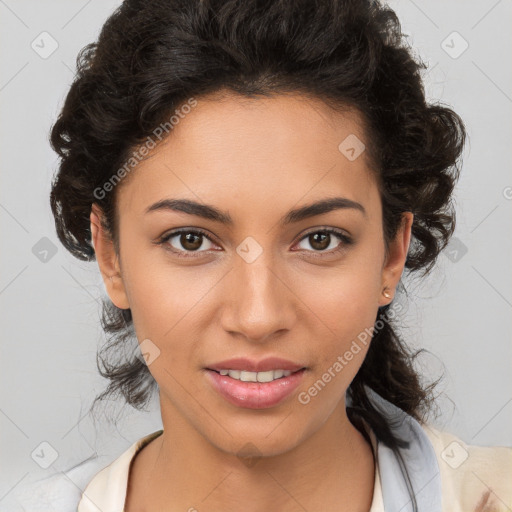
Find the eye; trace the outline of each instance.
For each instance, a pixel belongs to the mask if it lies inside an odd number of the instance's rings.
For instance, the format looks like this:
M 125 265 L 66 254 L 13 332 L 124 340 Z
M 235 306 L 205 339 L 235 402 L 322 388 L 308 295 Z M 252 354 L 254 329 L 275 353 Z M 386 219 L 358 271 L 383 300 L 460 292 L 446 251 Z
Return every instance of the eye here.
M 208 251 L 215 247 L 210 237 L 204 231 L 197 229 L 182 229 L 171 232 L 163 236 L 155 243 L 159 245 L 164 245 L 166 249 L 176 254 L 180 257 L 195 257 L 201 255 L 193 253 L 200 253 Z M 313 249 L 306 252 L 319 253 L 321 257 L 325 252 L 330 254 L 339 252 L 346 248 L 346 246 L 353 244 L 353 240 L 341 231 L 333 228 L 318 229 L 317 227 L 316 231 L 311 231 L 304 236 L 299 242 L 308 242 Z M 336 243 L 335 237 L 341 242 Z
M 162 245 L 166 244 L 165 248 L 183 257 L 196 256 L 193 254 L 187 254 L 185 253 L 204 252 L 212 248 L 214 244 L 206 233 L 201 230 L 193 229 L 182 229 L 167 234 L 160 238 L 156 243 Z M 206 248 L 204 242 L 207 241 Z M 202 246 L 203 250 L 200 250 Z
M 342 232 L 332 228 L 327 228 L 323 229 L 317 229 L 316 231 L 312 231 L 305 235 L 301 240 L 307 242 L 314 250 L 307 252 L 335 253 L 343 250 L 348 245 L 352 244 L 353 240 Z M 342 241 L 337 243 L 336 242 L 335 237 Z

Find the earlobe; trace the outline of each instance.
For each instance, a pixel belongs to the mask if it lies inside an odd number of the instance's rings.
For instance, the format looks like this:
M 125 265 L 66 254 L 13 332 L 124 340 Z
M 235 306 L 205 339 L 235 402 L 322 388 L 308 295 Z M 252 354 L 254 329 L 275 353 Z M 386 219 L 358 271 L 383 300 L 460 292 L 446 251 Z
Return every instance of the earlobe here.
M 110 236 L 105 231 L 101 223 L 100 219 L 102 215 L 101 209 L 94 203 L 91 209 L 90 220 L 90 224 L 92 243 L 96 254 L 96 258 L 105 287 L 112 302 L 120 309 L 129 309 L 129 304 L 120 269 L 117 254 Z
M 414 216 L 412 212 L 403 212 L 402 217 L 402 223 L 394 239 L 389 245 L 389 251 L 382 272 L 381 294 L 388 299 L 393 297 L 393 293 L 402 275 L 406 260 L 410 243 L 412 225 Z M 379 298 L 379 306 L 383 306 L 389 304 L 390 300 L 382 303 L 382 297 Z

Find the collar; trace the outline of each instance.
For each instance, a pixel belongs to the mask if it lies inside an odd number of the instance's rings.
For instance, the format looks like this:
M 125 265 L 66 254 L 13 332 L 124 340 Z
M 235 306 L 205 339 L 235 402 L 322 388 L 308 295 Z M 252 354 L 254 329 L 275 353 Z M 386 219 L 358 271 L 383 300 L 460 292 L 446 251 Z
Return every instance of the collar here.
M 377 439 L 375 454 L 375 443 L 371 442 L 377 462 L 381 482 L 382 494 L 385 511 L 415 512 L 442 512 L 441 475 L 435 451 L 425 431 L 418 421 L 365 385 L 370 400 L 376 407 L 386 415 L 392 431 L 395 436 L 409 443 L 408 447 L 398 449 L 404 463 L 395 452 L 381 441 Z M 407 468 L 417 508 L 414 509 L 405 474 L 403 468 Z M 371 429 L 366 421 L 361 417 L 367 431 Z M 351 398 L 347 395 L 347 406 L 351 405 Z
M 411 416 L 382 397 L 370 388 L 366 387 L 369 400 L 386 415 L 394 435 L 409 443 L 409 447 L 397 448 L 404 462 L 388 447 L 378 439 L 366 421 L 362 418 L 363 425 L 370 437 L 380 481 L 384 511 L 389 512 L 442 512 L 441 499 L 441 483 L 440 470 L 434 449 L 423 427 Z M 101 471 L 89 484 L 83 494 L 77 510 L 81 512 L 97 511 L 98 509 L 121 512 L 125 500 L 129 467 L 134 455 L 146 444 L 161 434 L 164 430 L 159 430 L 137 441 L 115 461 Z M 416 511 L 413 507 L 403 467 L 407 469 L 417 506 Z M 346 396 L 346 406 L 351 405 L 350 397 Z M 100 473 L 104 473 L 103 478 L 98 477 Z

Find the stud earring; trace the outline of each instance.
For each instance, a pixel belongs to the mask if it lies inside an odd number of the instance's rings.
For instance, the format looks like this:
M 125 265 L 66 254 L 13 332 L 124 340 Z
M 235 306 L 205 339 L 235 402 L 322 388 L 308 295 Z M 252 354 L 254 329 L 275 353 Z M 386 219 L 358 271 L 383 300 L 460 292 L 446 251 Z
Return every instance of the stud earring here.
M 383 295 L 387 298 L 391 298 L 391 295 L 386 291 L 387 289 L 386 287 L 383 292 Z

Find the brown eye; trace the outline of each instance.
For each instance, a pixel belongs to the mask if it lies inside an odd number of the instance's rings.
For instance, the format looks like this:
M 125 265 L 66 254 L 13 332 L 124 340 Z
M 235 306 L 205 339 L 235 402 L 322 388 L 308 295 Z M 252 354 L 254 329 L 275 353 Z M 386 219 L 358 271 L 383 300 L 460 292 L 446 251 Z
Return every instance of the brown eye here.
M 195 251 L 201 247 L 202 243 L 202 234 L 196 234 L 192 232 L 188 232 L 186 233 L 181 233 L 179 236 L 179 241 L 182 246 L 187 250 Z
M 163 236 L 158 243 L 162 245 L 167 249 L 179 255 L 187 256 L 187 253 L 199 253 L 204 252 L 214 247 L 214 245 L 208 236 L 201 231 L 195 230 L 178 230 Z
M 300 243 L 307 241 L 312 250 L 307 249 L 307 252 L 312 252 L 331 253 L 343 250 L 347 246 L 353 243 L 352 239 L 340 231 L 329 228 L 315 231 L 305 235 L 302 239 Z
M 308 240 L 313 248 L 317 250 L 323 250 L 327 249 L 330 244 L 331 235 L 326 233 L 320 232 L 308 235 Z

